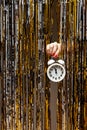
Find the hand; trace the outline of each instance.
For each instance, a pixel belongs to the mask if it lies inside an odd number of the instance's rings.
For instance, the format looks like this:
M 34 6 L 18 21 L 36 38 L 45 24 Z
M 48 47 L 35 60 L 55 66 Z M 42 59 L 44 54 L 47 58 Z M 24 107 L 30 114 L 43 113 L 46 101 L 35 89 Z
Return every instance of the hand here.
M 54 42 L 52 43 L 51 43 L 46 46 L 46 50 L 47 54 L 51 55 L 53 58 L 58 58 L 58 57 L 61 52 L 61 47 L 62 49 L 61 43 Z

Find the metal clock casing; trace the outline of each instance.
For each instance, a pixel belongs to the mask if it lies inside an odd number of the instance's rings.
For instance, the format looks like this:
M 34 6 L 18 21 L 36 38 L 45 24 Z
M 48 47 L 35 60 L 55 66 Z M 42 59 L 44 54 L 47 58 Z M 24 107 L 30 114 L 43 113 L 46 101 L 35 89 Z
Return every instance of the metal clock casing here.
M 52 59 L 48 61 L 47 75 L 49 79 L 53 82 L 59 82 L 64 79 L 66 73 L 65 68 L 65 64 L 63 60 L 59 60 L 55 61 L 56 60 Z

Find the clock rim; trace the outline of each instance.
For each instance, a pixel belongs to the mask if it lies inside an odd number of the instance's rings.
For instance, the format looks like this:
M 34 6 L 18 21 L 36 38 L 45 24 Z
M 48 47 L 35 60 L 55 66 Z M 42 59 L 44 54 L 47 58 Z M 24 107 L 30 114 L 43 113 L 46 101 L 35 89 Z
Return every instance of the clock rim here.
M 51 64 L 49 67 L 48 65 L 47 71 L 47 75 L 49 79 L 53 82 L 59 82 L 63 80 L 66 74 L 65 67 L 62 65 L 58 63 L 55 63 Z M 58 79 L 56 80 L 52 80 L 49 75 L 49 71 L 51 67 L 56 66 L 54 65 L 60 66 L 63 70 L 64 73 L 63 74 L 62 79 L 61 77 L 58 81 Z

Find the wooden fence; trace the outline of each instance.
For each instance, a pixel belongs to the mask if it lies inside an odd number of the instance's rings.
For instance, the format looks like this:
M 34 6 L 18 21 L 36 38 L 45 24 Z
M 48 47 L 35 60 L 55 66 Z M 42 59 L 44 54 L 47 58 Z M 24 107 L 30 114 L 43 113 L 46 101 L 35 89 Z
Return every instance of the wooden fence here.
M 87 0 L 0 0 L 0 130 L 87 130 Z M 50 58 L 46 53 L 46 45 L 55 41 L 63 43 L 64 48 L 59 58 L 64 59 L 65 63 L 66 72 L 66 76 L 64 80 L 58 83 L 54 83 L 49 80 L 46 73 L 47 67 L 47 62 Z

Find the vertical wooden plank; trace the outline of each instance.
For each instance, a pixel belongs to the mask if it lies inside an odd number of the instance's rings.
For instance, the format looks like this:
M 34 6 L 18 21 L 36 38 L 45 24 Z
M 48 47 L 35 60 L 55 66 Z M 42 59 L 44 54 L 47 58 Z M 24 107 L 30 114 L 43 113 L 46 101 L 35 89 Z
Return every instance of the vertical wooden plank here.
M 51 127 L 51 130 L 57 130 L 57 94 L 58 84 L 56 83 L 50 82 L 50 113 L 51 117 L 50 115 L 51 119 L 50 118 L 51 122 L 50 121 L 51 125 L 50 123 Z

